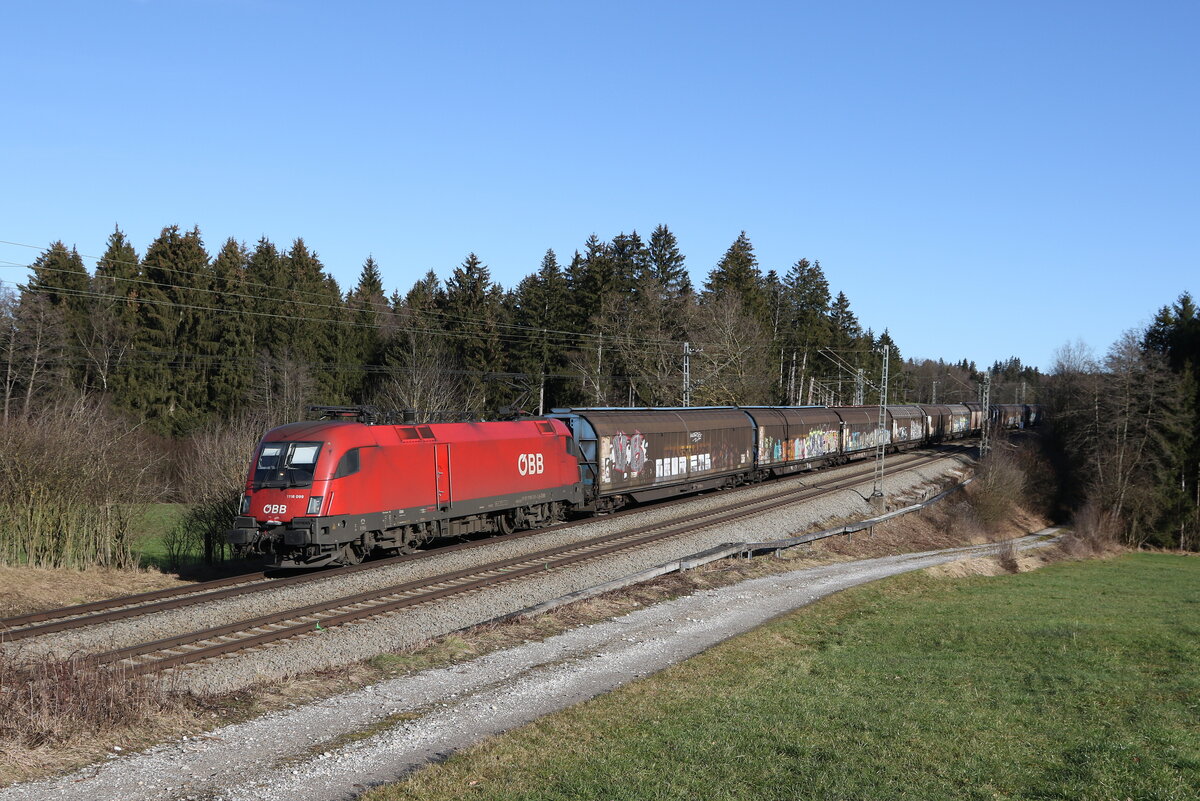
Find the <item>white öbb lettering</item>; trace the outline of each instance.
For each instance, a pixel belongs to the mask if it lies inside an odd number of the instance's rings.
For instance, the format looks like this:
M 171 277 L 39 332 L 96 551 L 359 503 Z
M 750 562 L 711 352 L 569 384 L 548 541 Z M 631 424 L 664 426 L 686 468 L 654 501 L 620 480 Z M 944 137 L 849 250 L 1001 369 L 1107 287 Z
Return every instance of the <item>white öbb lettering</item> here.
M 263 507 L 263 513 L 266 515 L 281 515 L 287 513 L 287 508 L 286 504 L 268 504 Z
M 544 458 L 542 453 L 524 453 L 519 455 L 518 460 L 518 471 L 521 476 L 544 474 Z

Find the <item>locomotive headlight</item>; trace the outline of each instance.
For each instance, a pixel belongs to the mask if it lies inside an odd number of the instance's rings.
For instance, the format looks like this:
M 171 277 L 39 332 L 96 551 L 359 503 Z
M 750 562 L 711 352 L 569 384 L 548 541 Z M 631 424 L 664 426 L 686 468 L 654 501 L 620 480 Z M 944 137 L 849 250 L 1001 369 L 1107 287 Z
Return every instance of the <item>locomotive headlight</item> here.
M 310 496 L 307 509 L 307 515 L 314 516 L 319 514 L 322 506 L 323 496 Z
M 249 512 L 250 504 L 250 496 L 247 494 L 243 494 L 241 501 L 240 510 L 239 515 L 245 515 Z

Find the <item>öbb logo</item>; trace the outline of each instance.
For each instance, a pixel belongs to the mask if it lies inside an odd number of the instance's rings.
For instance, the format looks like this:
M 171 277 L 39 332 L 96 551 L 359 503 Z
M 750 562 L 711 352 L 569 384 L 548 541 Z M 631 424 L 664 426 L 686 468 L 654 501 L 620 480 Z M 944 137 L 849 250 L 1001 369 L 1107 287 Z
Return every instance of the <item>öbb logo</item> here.
M 544 459 L 542 453 L 522 453 L 518 458 L 518 471 L 521 476 L 544 474 Z

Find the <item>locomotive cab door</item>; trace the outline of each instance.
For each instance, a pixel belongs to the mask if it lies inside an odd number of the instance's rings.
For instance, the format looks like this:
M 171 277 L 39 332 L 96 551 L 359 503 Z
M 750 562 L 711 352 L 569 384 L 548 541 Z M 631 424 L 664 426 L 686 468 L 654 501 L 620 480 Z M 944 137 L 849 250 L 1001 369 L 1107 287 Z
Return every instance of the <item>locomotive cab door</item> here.
M 439 444 L 434 445 L 435 459 L 436 502 L 440 511 L 448 511 L 452 503 L 451 486 L 450 459 L 449 444 Z

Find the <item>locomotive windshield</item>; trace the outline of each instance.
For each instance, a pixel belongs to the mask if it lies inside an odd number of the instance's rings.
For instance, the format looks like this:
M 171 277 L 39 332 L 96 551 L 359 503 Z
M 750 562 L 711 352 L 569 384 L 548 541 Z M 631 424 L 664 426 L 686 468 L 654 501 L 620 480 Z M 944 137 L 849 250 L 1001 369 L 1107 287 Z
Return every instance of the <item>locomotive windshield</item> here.
M 270 442 L 262 445 L 256 465 L 253 482 L 257 488 L 281 488 L 311 486 L 316 466 L 323 442 Z

